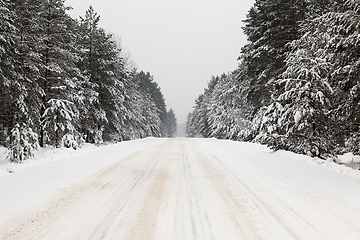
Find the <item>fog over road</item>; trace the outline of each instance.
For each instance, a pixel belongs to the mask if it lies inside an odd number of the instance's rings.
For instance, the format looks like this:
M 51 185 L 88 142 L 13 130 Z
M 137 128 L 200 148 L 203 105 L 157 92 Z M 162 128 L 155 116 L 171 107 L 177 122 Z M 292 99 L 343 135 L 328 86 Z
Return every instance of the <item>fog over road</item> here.
M 317 239 L 360 239 L 360 179 L 301 161 L 297 155 L 289 153 L 272 153 L 263 146 L 247 143 L 240 143 L 210 139 L 196 139 L 177 138 L 157 140 L 151 145 L 125 156 L 119 155 L 116 161 L 65 187 L 58 187 L 48 197 L 40 197 L 7 216 L 6 221 L 0 225 L 0 239 L 108 239 L 135 240 L 144 239 L 175 240 L 230 239 L 234 240 L 269 239 Z

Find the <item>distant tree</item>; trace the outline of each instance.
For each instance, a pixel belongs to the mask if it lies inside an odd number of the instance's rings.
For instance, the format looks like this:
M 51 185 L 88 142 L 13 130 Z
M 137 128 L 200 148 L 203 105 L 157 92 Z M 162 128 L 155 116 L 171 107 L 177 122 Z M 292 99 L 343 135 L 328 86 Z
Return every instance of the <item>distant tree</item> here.
M 187 117 L 186 126 L 186 136 L 191 137 L 192 133 L 194 130 L 193 131 L 192 117 L 192 113 L 188 113 Z
M 160 117 L 158 113 L 158 109 L 150 94 L 144 93 L 146 94 L 142 94 L 140 101 L 140 104 L 142 112 L 142 120 L 141 125 L 142 133 L 141 137 L 162 137 L 162 123 Z
M 240 92 L 239 84 L 236 79 L 236 73 L 230 73 L 228 74 L 223 74 L 220 78 L 211 94 L 211 104 L 210 109 L 208 115 L 211 131 L 211 136 L 221 139 L 228 139 L 237 140 L 241 131 L 244 127 L 244 115 L 242 112 L 242 108 L 244 107 L 244 103 Z
M 201 129 L 205 129 L 209 127 L 206 121 L 206 115 L 202 114 L 203 102 L 204 96 L 202 93 L 195 101 L 195 106 L 194 104 L 193 110 L 187 117 L 187 135 L 190 137 L 205 137 L 201 135 Z
M 211 137 L 212 133 L 211 125 L 209 118 L 209 114 L 212 102 L 211 95 L 215 88 L 219 80 L 219 77 L 214 77 L 214 75 L 208 83 L 208 87 L 204 90 L 204 94 L 201 94 L 195 101 L 195 105 L 192 112 L 188 117 L 187 127 L 188 131 L 188 136 L 193 137 L 205 137 L 203 138 Z
M 131 83 L 134 88 L 130 88 L 132 93 L 129 97 L 126 102 L 131 106 L 131 110 L 129 117 L 129 121 L 133 134 L 134 138 L 157 137 L 162 137 L 161 125 L 162 123 L 160 118 L 158 109 L 150 93 L 144 91 L 140 88 L 138 78 L 136 78 L 136 71 L 135 73 L 135 77 L 131 79 Z
M 171 137 L 175 137 L 177 134 L 177 120 L 174 112 L 171 108 L 167 113 L 167 126 L 168 134 L 167 136 L 171 138 Z
M 167 133 L 166 125 L 167 123 L 167 114 L 165 101 L 162 93 L 160 88 L 156 82 L 154 80 L 153 76 L 148 72 L 146 73 L 142 71 L 141 71 L 137 73 L 136 72 L 135 77 L 134 77 L 138 84 L 139 90 L 150 95 L 156 106 L 158 115 L 161 121 L 160 127 L 161 131 L 161 136 L 165 136 Z

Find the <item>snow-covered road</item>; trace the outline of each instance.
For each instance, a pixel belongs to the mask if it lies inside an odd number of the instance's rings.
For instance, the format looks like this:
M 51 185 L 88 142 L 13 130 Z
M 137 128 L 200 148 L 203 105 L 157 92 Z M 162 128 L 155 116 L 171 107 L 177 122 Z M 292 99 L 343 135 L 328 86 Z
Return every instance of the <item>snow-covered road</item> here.
M 0 239 L 135 239 L 177 240 L 228 239 L 236 240 L 267 239 L 341 240 L 360 239 L 360 177 L 312 164 L 307 157 L 285 152 L 272 152 L 260 145 L 210 139 L 149 139 L 127 143 L 128 148 L 134 151 L 116 151 L 122 144 L 96 150 L 89 155 L 75 155 L 66 160 L 59 160 L 48 163 L 56 168 L 37 165 L 11 175 L 0 177 Z M 104 158 L 112 160 L 101 165 L 95 165 L 94 158 L 102 162 Z M 19 179 L 24 182 L 32 181 L 36 186 L 21 184 Z M 83 173 L 78 176 L 70 172 L 77 169 Z M 16 197 L 25 197 L 29 195 L 29 199 L 16 200 Z M 24 194 L 25 188 L 33 193 Z

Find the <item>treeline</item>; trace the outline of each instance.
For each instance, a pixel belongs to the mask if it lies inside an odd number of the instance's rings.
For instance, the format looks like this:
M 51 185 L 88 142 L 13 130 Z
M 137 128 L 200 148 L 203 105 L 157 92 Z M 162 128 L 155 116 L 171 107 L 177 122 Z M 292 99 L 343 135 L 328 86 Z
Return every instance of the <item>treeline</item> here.
M 99 26 L 100 17 L 91 6 L 79 20 L 71 18 L 66 12 L 71 8 L 64 5 L 65 0 L 0 0 L 0 129 L 2 134 L 14 136 L 20 131 L 37 134 L 40 145 L 50 144 L 56 146 L 61 146 L 65 138 L 75 140 L 83 139 L 89 142 L 99 143 L 104 140 L 113 140 L 120 141 L 151 136 L 157 137 L 168 136 L 168 124 L 166 107 L 161 89 L 150 74 L 128 68 L 126 60 L 123 56 L 121 48 L 112 35 Z
M 323 158 L 347 151 L 359 153 L 360 143 L 359 127 L 360 123 L 360 2 L 353 0 L 256 0 L 244 21 L 243 31 L 247 35 L 248 43 L 241 48 L 238 69 L 231 73 L 212 78 L 204 92 L 196 101 L 193 112 L 188 115 L 187 129 L 188 135 L 194 137 L 211 137 L 259 142 L 267 145 L 276 150 L 281 149 Z

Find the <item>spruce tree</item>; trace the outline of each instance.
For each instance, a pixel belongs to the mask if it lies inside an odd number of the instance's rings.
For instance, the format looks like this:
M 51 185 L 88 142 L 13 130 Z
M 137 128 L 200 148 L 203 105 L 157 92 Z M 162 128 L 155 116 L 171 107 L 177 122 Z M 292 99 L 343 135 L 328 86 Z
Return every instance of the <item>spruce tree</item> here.
M 40 131 L 40 145 L 43 146 L 45 142 L 45 133 L 49 138 L 50 142 L 54 142 L 56 146 L 60 145 L 60 138 L 70 130 L 72 134 L 75 129 L 74 126 L 75 113 L 77 110 L 74 104 L 76 100 L 76 73 L 78 70 L 75 64 L 76 54 L 73 48 L 73 44 L 75 37 L 71 28 L 73 20 L 65 12 L 70 9 L 64 6 L 64 0 L 49 0 L 44 2 L 42 10 L 40 13 L 42 26 L 41 39 L 44 47 L 40 51 L 44 68 L 41 71 L 41 77 L 38 81 L 42 89 L 42 102 L 41 115 L 42 125 Z M 62 118 L 67 121 L 60 125 L 68 126 L 67 129 L 58 127 L 47 129 L 47 119 L 56 118 L 58 122 L 61 118 L 58 116 L 59 112 L 67 112 L 70 111 L 73 115 L 70 122 L 68 118 Z M 54 114 L 54 116 L 49 116 L 49 114 Z M 60 128 L 63 132 L 59 132 Z
M 17 30 L 14 24 L 15 14 L 13 10 L 13 5 L 10 1 L 6 0 L 0 0 L 0 124 L 4 128 L 10 128 L 13 124 L 13 116 L 14 112 L 11 111 L 15 102 L 15 93 L 14 95 L 15 87 L 14 79 L 16 78 L 15 60 L 14 58 L 15 52 L 13 47 L 15 40 L 14 42 L 14 37 Z
M 11 92 L 12 94 L 9 99 L 11 103 L 10 111 L 12 118 L 10 126 L 12 128 L 16 122 L 26 122 L 33 126 L 40 126 L 41 106 L 41 97 L 43 94 L 43 90 L 39 84 L 39 81 L 42 77 L 41 72 L 45 67 L 41 58 L 40 50 L 44 48 L 42 39 L 43 35 L 43 30 L 41 23 L 41 18 L 40 13 L 43 7 L 43 1 L 39 0 L 29 1 L 20 1 L 16 0 L 12 2 L 13 10 L 15 15 L 14 22 L 16 29 L 14 36 L 14 42 L 13 46 L 14 52 L 13 58 L 14 62 L 14 68 L 16 72 L 16 76 L 13 76 L 11 88 Z
M 167 113 L 167 129 L 168 133 L 167 136 L 171 138 L 176 136 L 177 132 L 177 120 L 174 112 L 171 108 Z
M 165 101 L 162 93 L 160 88 L 156 82 L 154 80 L 153 76 L 148 72 L 146 73 L 142 71 L 141 71 L 135 75 L 135 81 L 137 81 L 140 90 L 150 95 L 155 104 L 157 108 L 157 113 L 161 121 L 160 126 L 161 136 L 166 136 L 167 132 L 166 128 L 167 120 L 167 114 Z
M 216 87 L 218 83 L 220 78 L 213 76 L 208 83 L 208 87 L 205 89 L 204 94 L 201 94 L 195 101 L 195 105 L 193 108 L 193 112 L 188 117 L 188 135 L 191 137 L 201 137 L 205 138 L 213 136 L 212 135 L 211 123 L 209 117 L 212 101 L 211 95 Z
M 254 5 L 249 12 L 243 29 L 248 38 L 249 43 L 242 48 L 240 57 L 247 72 L 247 76 L 250 77 L 250 84 L 247 95 L 249 103 L 254 106 L 253 116 L 262 106 L 268 105 L 271 101 L 271 94 L 273 89 L 281 87 L 274 83 L 284 69 L 284 60 L 288 51 L 285 45 L 299 37 L 299 24 L 304 18 L 304 12 L 307 2 L 295 0 L 291 1 L 285 0 L 256 0 Z
M 187 133 L 189 137 L 203 137 L 201 131 L 207 124 L 206 123 L 206 119 L 204 115 L 201 112 L 203 106 L 203 102 L 204 96 L 202 93 L 195 101 L 195 104 L 193 108 L 193 111 L 188 115 L 187 120 Z
M 80 17 L 80 22 L 77 42 L 79 50 L 79 57 L 77 65 L 85 78 L 85 83 L 87 86 L 86 92 L 84 92 L 84 97 L 85 107 L 80 111 L 81 115 L 81 126 L 83 131 L 87 137 L 87 142 L 94 142 L 96 132 L 100 130 L 107 123 L 106 112 L 102 108 L 100 102 L 100 77 L 98 69 L 99 65 L 98 62 L 102 59 L 97 57 L 101 51 L 100 45 L 104 38 L 103 31 L 99 29 L 98 25 L 101 17 L 95 12 L 92 6 L 90 6 L 86 12 L 84 17 Z
M 359 4 L 353 1 L 336 1 L 330 5 L 331 13 L 314 5 L 315 15 L 303 23 L 301 30 L 303 35 L 299 40 L 293 41 L 289 46 L 292 50 L 286 60 L 286 68 L 281 78 L 275 82 L 284 87 L 278 91 L 276 101 L 268 108 L 263 117 L 267 121 L 262 121 L 263 131 L 269 134 L 270 138 L 265 138 L 265 142 L 276 148 L 283 148 L 298 152 L 324 157 L 328 154 L 334 155 L 337 147 L 343 148 L 346 140 L 350 137 L 356 142 L 357 134 L 357 127 L 359 95 L 358 73 L 359 69 L 358 59 L 359 45 L 357 39 L 359 35 L 358 25 L 359 19 Z
M 220 139 L 228 139 L 237 140 L 242 129 L 242 125 L 244 124 L 244 115 L 242 111 L 241 107 L 244 107 L 243 100 L 241 96 L 239 85 L 235 77 L 236 77 L 235 73 L 230 73 L 228 74 L 223 74 L 220 78 L 211 94 L 211 104 L 209 114 L 208 113 L 211 132 L 211 136 Z
M 338 125 L 336 132 L 337 136 L 335 137 L 338 145 L 343 147 L 348 138 L 355 139 L 359 138 L 358 132 L 360 124 L 359 104 L 360 102 L 360 88 L 359 81 L 360 63 L 359 59 L 360 45 L 358 40 L 360 32 L 359 28 L 360 14 L 360 6 L 359 2 L 350 0 L 333 2 L 329 11 L 324 11 L 322 15 L 318 16 L 305 23 L 303 31 L 314 40 L 319 35 L 326 36 L 326 41 L 321 44 L 317 43 L 318 52 L 325 56 L 326 60 L 333 65 L 328 74 L 329 81 L 334 90 L 333 99 L 333 111 L 336 116 L 336 121 Z M 357 145 L 349 146 L 350 150 L 357 152 L 360 147 Z

